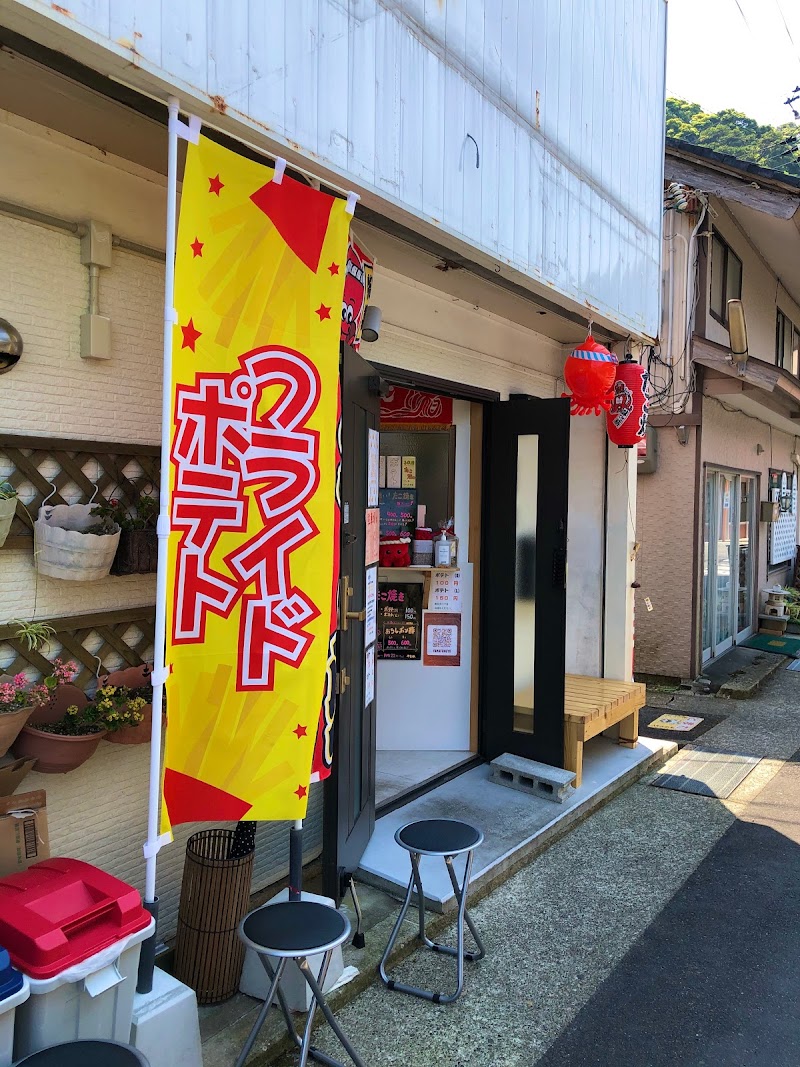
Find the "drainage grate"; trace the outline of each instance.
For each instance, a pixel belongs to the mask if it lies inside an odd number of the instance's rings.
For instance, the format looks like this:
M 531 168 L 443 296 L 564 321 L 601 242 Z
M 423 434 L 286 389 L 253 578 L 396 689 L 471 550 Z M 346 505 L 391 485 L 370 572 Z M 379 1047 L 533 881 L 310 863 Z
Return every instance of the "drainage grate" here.
M 706 751 L 687 747 L 678 755 L 672 758 L 650 784 L 657 787 L 722 799 L 728 798 L 760 761 L 759 757 Z

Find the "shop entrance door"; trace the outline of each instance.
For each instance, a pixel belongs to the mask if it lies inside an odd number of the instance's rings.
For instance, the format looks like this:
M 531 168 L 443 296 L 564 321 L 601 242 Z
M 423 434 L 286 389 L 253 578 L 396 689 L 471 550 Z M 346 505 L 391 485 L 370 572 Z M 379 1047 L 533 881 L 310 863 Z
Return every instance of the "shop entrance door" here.
M 339 902 L 347 876 L 355 871 L 375 826 L 375 693 L 374 670 L 369 694 L 365 668 L 365 623 L 366 581 L 365 548 L 369 430 L 379 430 L 380 406 L 377 371 L 345 345 L 342 360 L 342 386 L 341 547 L 338 651 L 338 700 L 335 718 L 332 774 L 326 783 L 323 846 L 323 877 L 325 894 Z
M 486 447 L 486 506 L 484 512 L 484 603 L 481 694 L 482 752 L 489 760 L 505 752 L 563 767 L 564 684 L 566 619 L 566 563 L 569 443 L 569 401 L 512 397 L 509 401 L 489 405 Z
M 756 488 L 755 478 L 722 470 L 707 470 L 705 493 L 703 596 L 703 662 L 721 654 L 753 633 L 754 598 L 754 543 Z

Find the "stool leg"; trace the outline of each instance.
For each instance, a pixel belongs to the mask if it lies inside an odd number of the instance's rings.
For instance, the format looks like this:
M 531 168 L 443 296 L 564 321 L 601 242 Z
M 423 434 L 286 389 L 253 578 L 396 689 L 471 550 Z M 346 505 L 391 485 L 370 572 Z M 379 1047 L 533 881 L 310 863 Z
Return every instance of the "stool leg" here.
M 426 934 L 426 918 L 424 898 L 424 892 L 419 868 L 420 854 L 412 853 L 410 855 L 412 870 L 412 878 L 415 884 L 418 900 L 419 939 L 429 947 L 432 947 L 432 943 Z
M 279 988 L 279 984 L 286 962 L 286 958 L 281 958 L 275 970 L 269 990 L 263 1006 L 245 1043 L 236 1061 L 235 1067 L 242 1067 L 250 1053 L 260 1030 L 268 1014 L 275 991 Z
M 281 985 L 277 984 L 276 993 L 278 998 L 279 1004 L 284 1017 L 289 1035 L 297 1046 L 299 1048 L 301 1044 L 301 1037 L 296 1031 L 295 1027 L 287 1001 Z M 271 982 L 274 977 L 274 973 L 270 965 L 266 956 L 260 956 L 261 962 L 269 977 Z
M 320 971 L 319 980 L 315 979 L 307 960 L 303 958 L 298 961 L 298 965 L 312 993 L 313 1001 L 306 1028 L 308 1037 L 310 1037 L 310 1024 L 313 1014 L 314 1006 L 318 1005 L 331 1028 L 356 1067 L 365 1067 L 364 1063 L 355 1051 L 336 1020 L 327 1003 L 322 988 L 332 952 L 329 952 Z M 313 1050 L 311 1054 L 318 1058 L 323 1058 L 325 1054 L 321 1053 L 317 1050 Z M 300 1067 L 305 1067 L 306 1061 L 301 1057 Z M 326 1057 L 322 1062 L 337 1063 Z
M 410 905 L 415 883 L 414 865 L 412 859 L 412 872 L 407 889 L 406 894 L 397 919 L 379 964 L 379 975 L 383 983 L 390 989 L 394 989 L 394 981 L 388 977 L 386 970 L 386 964 L 393 948 Z M 421 936 L 425 937 L 423 924 Z M 424 925 L 424 915 L 421 921 Z
M 453 889 L 460 904 L 462 897 L 466 900 L 468 889 L 470 872 L 473 854 L 469 853 L 464 879 L 460 888 L 453 867 L 452 857 L 447 857 L 445 860 Z M 468 951 L 464 953 L 466 960 L 477 961 L 485 957 L 485 948 L 465 905 L 464 918 L 477 946 L 477 951 Z
M 298 1067 L 306 1067 L 310 1048 L 310 1041 L 314 1017 L 318 1001 L 312 986 L 308 987 L 312 989 L 312 997 L 300 1046 L 300 1057 Z M 332 950 L 324 954 L 319 973 L 320 986 L 324 985 L 325 978 L 332 955 Z M 304 977 L 311 972 L 307 957 L 300 957 L 296 961 L 299 968 Z

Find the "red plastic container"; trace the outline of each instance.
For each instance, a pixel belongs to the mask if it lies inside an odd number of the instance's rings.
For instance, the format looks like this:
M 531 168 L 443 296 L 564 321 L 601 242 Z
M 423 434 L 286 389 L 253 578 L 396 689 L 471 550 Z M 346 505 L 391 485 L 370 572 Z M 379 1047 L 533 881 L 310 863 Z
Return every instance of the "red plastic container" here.
M 15 966 L 30 978 L 49 979 L 108 947 L 145 928 L 150 922 L 150 915 L 143 907 L 139 893 L 135 888 L 91 865 L 74 859 L 49 859 L 0 880 L 0 943 L 6 947 Z

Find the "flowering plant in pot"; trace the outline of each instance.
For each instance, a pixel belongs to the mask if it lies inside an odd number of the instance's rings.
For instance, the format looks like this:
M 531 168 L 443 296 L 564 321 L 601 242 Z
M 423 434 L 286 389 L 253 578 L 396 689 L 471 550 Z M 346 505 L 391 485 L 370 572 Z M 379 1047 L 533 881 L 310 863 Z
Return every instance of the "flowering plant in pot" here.
M 18 498 L 17 491 L 7 482 L 0 482 L 0 548 L 4 544 L 8 536 L 16 511 L 16 507 Z
M 93 699 L 69 705 L 61 718 L 55 721 L 23 727 L 14 747 L 16 757 L 37 758 L 37 770 L 43 773 L 66 773 L 79 767 L 93 755 L 102 739 L 109 733 L 139 724 L 143 719 L 144 698 L 131 696 L 131 691 L 125 687 L 105 685 L 98 689 Z M 69 671 L 70 679 L 77 668 L 73 664 L 61 664 L 62 676 Z
M 148 663 L 111 672 L 100 680 L 103 686 L 111 685 L 127 689 L 129 694 L 128 700 L 142 700 L 141 719 L 137 724 L 124 726 L 107 734 L 106 740 L 112 743 L 129 745 L 146 743 L 150 740 L 152 724 L 152 704 L 153 692 L 150 675 L 152 668 Z
M 118 576 L 137 573 L 154 573 L 157 569 L 158 542 L 156 528 L 158 513 L 158 500 L 154 497 L 142 494 L 130 509 L 119 499 L 113 498 L 106 504 L 96 506 L 91 514 L 116 523 L 121 530 L 118 548 L 111 569 L 111 574 Z
M 40 509 L 34 525 L 34 559 L 37 570 L 44 575 L 68 580 L 87 581 L 98 580 L 108 575 L 120 539 L 120 526 L 110 518 L 102 517 L 98 520 L 93 514 L 93 504 L 51 505 L 44 504 Z
M 35 708 L 48 702 L 50 692 L 44 685 L 32 686 L 25 674 L 21 672 L 13 676 L 0 674 L 0 757 L 5 755 L 27 722 Z

